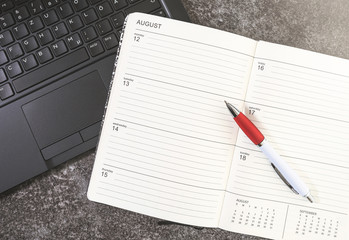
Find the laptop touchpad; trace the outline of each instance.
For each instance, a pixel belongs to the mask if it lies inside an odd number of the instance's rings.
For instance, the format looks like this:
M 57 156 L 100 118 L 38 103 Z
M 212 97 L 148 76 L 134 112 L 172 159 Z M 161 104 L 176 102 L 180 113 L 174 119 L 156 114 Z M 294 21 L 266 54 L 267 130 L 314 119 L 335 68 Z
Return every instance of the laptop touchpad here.
M 95 71 L 76 80 L 53 91 L 22 106 L 25 115 L 40 149 L 42 149 L 79 131 L 101 120 L 103 114 L 107 93 L 102 80 L 97 71 Z

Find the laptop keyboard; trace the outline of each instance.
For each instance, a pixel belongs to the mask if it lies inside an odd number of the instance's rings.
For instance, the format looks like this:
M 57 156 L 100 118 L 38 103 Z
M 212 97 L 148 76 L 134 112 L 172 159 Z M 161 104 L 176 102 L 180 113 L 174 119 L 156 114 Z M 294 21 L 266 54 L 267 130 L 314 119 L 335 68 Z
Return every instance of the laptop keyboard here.
M 20 97 L 25 90 L 30 89 L 35 90 L 35 86 L 54 76 L 63 72 L 68 69 L 79 65 L 91 59 L 98 59 L 114 53 L 115 54 L 124 21 L 127 14 L 134 12 L 141 12 L 154 14 L 166 17 L 159 0 L 34 0 L 30 1 L 24 0 L 1 1 L 0 7 L 0 107 Z

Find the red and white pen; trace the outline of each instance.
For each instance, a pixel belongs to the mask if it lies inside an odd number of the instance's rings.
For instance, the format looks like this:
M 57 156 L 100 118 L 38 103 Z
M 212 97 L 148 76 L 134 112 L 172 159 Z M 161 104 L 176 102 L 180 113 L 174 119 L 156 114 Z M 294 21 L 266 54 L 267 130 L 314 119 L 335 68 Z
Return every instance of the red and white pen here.
M 233 116 L 235 121 L 240 128 L 253 143 L 259 147 L 269 160 L 273 168 L 279 176 L 292 191 L 306 198 L 313 203 L 314 201 L 309 189 L 293 169 L 288 166 L 288 165 L 272 147 L 266 140 L 262 133 L 258 129 L 247 117 L 232 105 L 225 101 L 227 107 Z

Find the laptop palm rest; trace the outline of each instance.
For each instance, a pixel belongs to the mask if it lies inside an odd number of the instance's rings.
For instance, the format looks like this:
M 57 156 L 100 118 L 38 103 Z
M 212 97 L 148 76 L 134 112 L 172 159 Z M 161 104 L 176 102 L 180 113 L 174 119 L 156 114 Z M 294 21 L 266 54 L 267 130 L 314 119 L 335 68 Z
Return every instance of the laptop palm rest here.
M 82 77 L 40 97 L 22 106 L 22 109 L 33 134 L 39 147 L 42 151 L 43 155 L 46 160 L 50 158 L 83 142 L 84 140 L 80 132 L 90 127 L 98 130 L 97 126 L 101 120 L 107 95 L 107 91 L 98 72 L 95 71 Z

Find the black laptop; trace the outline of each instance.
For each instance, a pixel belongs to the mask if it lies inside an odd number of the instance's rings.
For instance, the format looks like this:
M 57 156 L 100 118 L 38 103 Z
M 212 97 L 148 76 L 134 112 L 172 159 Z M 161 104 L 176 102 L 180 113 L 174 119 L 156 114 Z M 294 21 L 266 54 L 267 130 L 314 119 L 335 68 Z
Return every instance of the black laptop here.
M 143 12 L 188 21 L 189 20 L 180 0 L 29 0 L 2 0 L 0 4 L 0 193 L 28 179 L 62 163 L 96 146 L 101 122 L 117 49 L 124 20 L 128 13 Z

